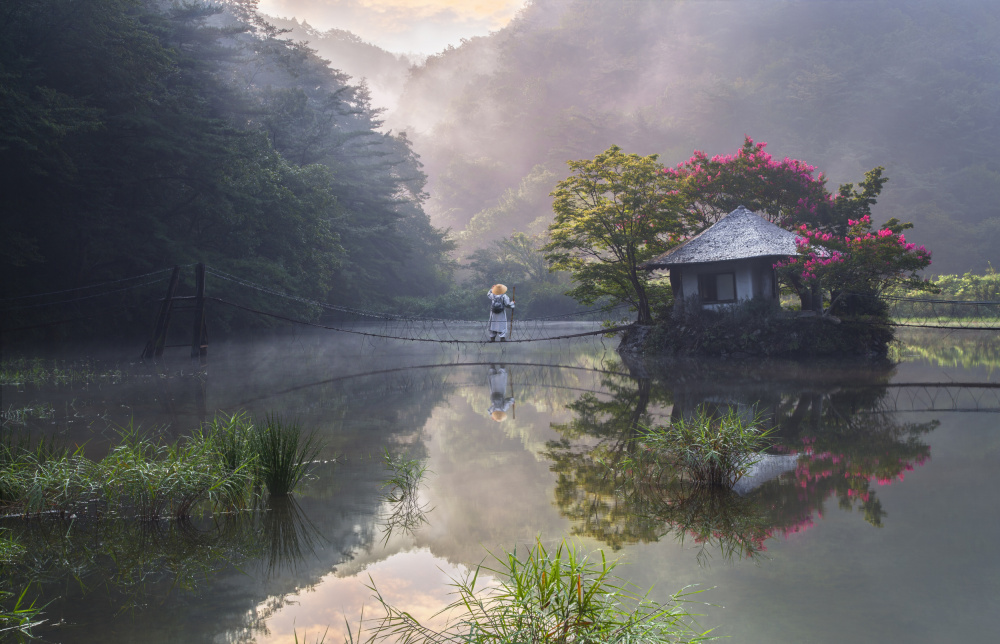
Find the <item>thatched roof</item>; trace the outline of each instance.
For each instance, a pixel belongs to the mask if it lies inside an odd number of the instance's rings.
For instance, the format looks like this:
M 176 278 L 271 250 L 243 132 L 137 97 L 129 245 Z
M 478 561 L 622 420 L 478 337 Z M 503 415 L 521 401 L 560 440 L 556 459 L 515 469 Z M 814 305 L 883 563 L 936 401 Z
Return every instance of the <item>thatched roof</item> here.
M 713 262 L 761 257 L 788 257 L 796 254 L 796 234 L 769 222 L 743 206 L 739 207 L 699 234 L 660 256 L 644 263 L 642 267 L 648 270 L 666 268 L 675 265 Z

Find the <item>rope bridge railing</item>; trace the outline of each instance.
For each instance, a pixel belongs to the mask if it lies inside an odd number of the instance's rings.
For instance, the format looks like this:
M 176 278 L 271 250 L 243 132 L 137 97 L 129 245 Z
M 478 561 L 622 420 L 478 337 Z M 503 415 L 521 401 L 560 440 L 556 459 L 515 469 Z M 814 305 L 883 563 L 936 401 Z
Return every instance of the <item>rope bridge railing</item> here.
M 480 344 L 488 342 L 488 301 L 483 297 L 484 316 L 479 320 L 460 320 L 363 309 L 327 303 L 291 294 L 208 266 L 198 265 L 201 274 L 199 295 L 175 295 L 178 269 L 195 265 L 189 264 L 73 288 L 0 299 L 0 310 L 5 320 L 15 321 L 15 325 L 0 329 L 3 333 L 64 325 L 95 318 L 124 316 L 139 303 L 159 303 L 161 312 L 154 335 L 160 336 L 158 356 L 162 351 L 171 308 L 178 311 L 193 309 L 175 304 L 195 305 L 207 301 L 282 322 L 341 332 L 376 339 L 462 344 Z M 622 308 L 609 310 L 600 308 L 552 316 L 521 319 L 516 308 L 506 342 L 518 343 L 577 339 L 613 333 L 625 327 L 598 328 L 597 324 L 610 316 L 620 319 L 627 315 Z M 216 289 L 205 290 L 205 275 L 211 276 L 216 284 L 226 282 L 235 287 L 221 293 Z M 155 291 L 148 288 L 171 280 L 167 297 L 156 297 Z M 252 303 L 239 295 L 242 289 L 256 293 Z
M 1000 301 L 981 301 L 907 297 L 897 296 L 883 296 L 889 307 L 889 314 L 895 326 L 904 327 L 949 329 L 988 330 L 1000 330 Z
M 209 297 L 212 301 L 259 315 L 291 323 L 379 339 L 458 344 L 481 344 L 489 342 L 488 321 L 488 299 L 483 297 L 484 318 L 477 320 L 461 320 L 368 310 L 330 304 L 281 292 L 272 288 L 207 267 L 205 272 L 212 276 L 275 298 L 277 302 L 282 300 L 302 304 L 322 314 L 316 319 L 304 319 L 221 298 Z M 596 309 L 551 316 L 531 318 L 517 318 L 517 308 L 508 325 L 508 343 L 569 340 L 613 333 L 626 328 L 622 326 L 593 328 L 610 314 L 623 315 L 623 309 L 614 310 Z

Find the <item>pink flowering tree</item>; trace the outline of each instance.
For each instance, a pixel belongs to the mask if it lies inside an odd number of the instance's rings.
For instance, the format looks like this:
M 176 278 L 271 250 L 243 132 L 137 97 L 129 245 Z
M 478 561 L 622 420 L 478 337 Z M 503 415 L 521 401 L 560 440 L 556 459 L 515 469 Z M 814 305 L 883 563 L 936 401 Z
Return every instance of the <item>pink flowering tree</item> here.
M 704 152 L 695 151 L 691 158 L 673 168 L 664 168 L 664 174 L 678 182 L 680 195 L 686 205 L 686 224 L 691 233 L 698 233 L 741 205 L 745 206 L 773 223 L 787 227 L 807 222 L 826 228 L 835 221 L 834 200 L 825 185 L 826 180 L 813 166 L 795 159 L 774 159 L 765 149 L 767 144 L 746 137 L 743 146 L 733 154 L 709 157 Z
M 888 179 L 883 176 L 884 167 L 877 167 L 866 173 L 865 178 L 856 185 L 852 183 L 842 184 L 835 195 L 827 189 L 824 174 L 816 172 L 816 167 L 794 158 L 776 159 L 766 152 L 766 144 L 746 137 L 743 146 L 733 154 L 711 156 L 696 150 L 690 159 L 672 168 L 664 168 L 664 174 L 678 182 L 678 193 L 685 205 L 685 219 L 688 235 L 699 232 L 742 204 L 771 222 L 792 230 L 804 223 L 815 229 L 844 237 L 851 219 L 858 220 L 871 213 L 871 209 Z
M 830 300 L 828 311 L 836 313 L 879 313 L 881 298 L 888 290 L 898 287 L 925 289 L 930 285 L 918 276 L 918 272 L 931 264 L 931 253 L 926 248 L 906 241 L 904 231 L 913 226 L 893 218 L 878 230 L 872 225 L 870 215 L 866 214 L 859 219 L 849 219 L 847 233 L 841 236 L 802 224 L 798 227 L 797 256 L 775 264 L 780 278 L 796 290 L 828 291 Z

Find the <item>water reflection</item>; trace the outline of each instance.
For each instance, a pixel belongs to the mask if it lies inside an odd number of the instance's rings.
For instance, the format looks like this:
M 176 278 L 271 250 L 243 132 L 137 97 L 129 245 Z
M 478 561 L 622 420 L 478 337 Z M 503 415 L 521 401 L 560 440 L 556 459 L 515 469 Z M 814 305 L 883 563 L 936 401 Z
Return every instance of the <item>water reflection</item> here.
M 957 557 L 960 571 L 948 579 L 972 579 L 995 558 L 984 547 L 961 559 L 948 536 L 963 529 L 963 544 L 981 538 L 970 516 L 982 508 L 989 484 L 996 460 L 994 428 L 968 413 L 935 431 L 934 415 L 896 412 L 915 408 L 901 384 L 945 381 L 937 368 L 905 375 L 840 364 L 665 364 L 631 372 L 606 353 L 575 349 L 562 354 L 506 353 L 351 352 L 343 345 L 306 342 L 304 347 L 261 347 L 211 362 L 206 373 L 99 388 L 16 393 L 4 403 L 49 403 L 56 412 L 56 433 L 99 450 L 104 417 L 132 415 L 145 427 L 179 435 L 218 411 L 279 412 L 321 432 L 329 448 L 296 506 L 226 524 L 161 525 L 154 535 L 122 534 L 131 545 L 98 552 L 93 564 L 75 554 L 40 576 L 51 622 L 66 621 L 47 635 L 58 641 L 291 641 L 293 628 L 314 636 L 332 624 L 330 642 L 346 615 L 353 625 L 368 594 L 368 574 L 402 606 L 428 616 L 447 603 L 447 577 L 481 561 L 485 552 L 574 533 L 613 547 L 640 565 L 622 569 L 641 586 L 671 591 L 693 582 L 719 587 L 708 600 L 731 607 L 714 623 L 745 625 L 761 614 L 760 641 L 796 641 L 795 637 L 772 637 L 774 625 L 798 621 L 798 636 L 828 613 L 858 612 L 857 587 L 879 587 L 868 579 L 909 579 L 895 588 L 918 588 L 927 561 L 942 580 Z M 631 457 L 638 428 L 686 416 L 704 407 L 762 414 L 775 429 L 774 478 L 759 472 L 739 495 L 622 476 L 619 466 Z M 410 496 L 387 497 L 384 450 L 396 457 L 418 461 L 429 470 Z M 55 557 L 85 549 L 64 541 L 67 524 L 48 523 L 46 537 L 24 535 L 29 551 Z M 93 543 L 115 543 L 109 527 L 77 524 Z M 781 536 L 806 531 L 825 514 L 827 526 L 785 546 Z M 748 557 L 762 561 L 760 566 L 697 566 Z M 937 463 L 913 478 L 907 472 L 930 459 L 932 443 Z M 934 495 L 950 485 L 947 501 L 931 508 Z M 118 588 L 103 578 L 143 579 Z M 775 602 L 785 607 L 781 620 L 769 619 Z M 971 589 L 951 602 L 956 606 L 973 598 Z M 803 603 L 823 597 L 822 611 Z M 930 512 L 950 519 L 926 523 Z M 433 514 L 409 512 L 414 508 L 433 508 Z M 863 566 L 850 564 L 863 551 Z M 962 372 L 955 380 L 976 381 Z M 983 534 L 998 535 L 991 523 Z
M 267 580 L 294 568 L 325 539 L 304 515 L 295 500 L 276 498 L 258 510 L 219 515 L 206 521 L 45 520 L 7 520 L 1 525 L 28 553 L 11 566 L 5 566 L 3 585 L 10 590 L 29 586 L 43 597 L 47 615 L 57 614 L 67 621 L 76 622 L 80 599 L 89 607 L 100 606 L 114 614 L 144 609 L 153 602 L 161 604 L 179 592 L 192 593 L 233 570 L 256 570 Z
M 550 443 L 546 452 L 559 476 L 554 497 L 561 512 L 573 521 L 573 533 L 593 537 L 617 550 L 628 544 L 656 541 L 668 535 L 696 542 L 699 563 L 707 563 L 713 551 L 726 560 L 759 558 L 769 538 L 808 530 L 832 497 L 843 510 L 858 510 L 869 524 L 881 528 L 886 516 L 876 488 L 904 479 L 905 473 L 930 459 L 930 448 L 921 438 L 937 426 L 937 421 L 904 422 L 885 404 L 892 370 L 823 365 L 818 368 L 800 364 L 747 365 L 674 363 L 643 370 L 638 377 L 604 374 L 600 393 L 584 393 L 567 407 L 575 414 L 571 421 L 552 425 L 563 437 Z M 636 439 L 641 428 L 671 418 L 689 418 L 700 412 L 721 416 L 732 411 L 748 418 L 759 417 L 764 427 L 772 429 L 773 444 L 763 462 L 744 479 L 736 492 L 703 489 L 668 477 L 651 481 L 647 472 L 632 471 L 635 459 L 625 457 L 641 445 Z
M 380 524 L 384 534 L 382 541 L 384 547 L 395 533 L 412 537 L 421 525 L 428 523 L 427 514 L 433 509 L 420 499 L 420 486 L 427 469 L 423 462 L 407 454 L 393 455 L 387 449 L 384 455 L 384 461 L 391 475 L 382 485 L 385 492 L 383 498 L 384 507 Z
M 494 421 L 501 422 L 507 418 L 507 413 L 515 403 L 514 396 L 507 396 L 508 382 L 508 375 L 506 369 L 502 366 L 490 365 L 488 372 L 488 381 L 490 392 L 490 406 L 488 412 Z
M 899 333 L 900 342 L 896 352 L 901 359 L 912 361 L 920 360 L 932 365 L 946 367 L 960 367 L 966 369 L 982 369 L 988 374 L 993 374 L 1000 366 L 1000 346 L 996 333 L 977 331 L 943 331 L 920 329 L 902 329 Z

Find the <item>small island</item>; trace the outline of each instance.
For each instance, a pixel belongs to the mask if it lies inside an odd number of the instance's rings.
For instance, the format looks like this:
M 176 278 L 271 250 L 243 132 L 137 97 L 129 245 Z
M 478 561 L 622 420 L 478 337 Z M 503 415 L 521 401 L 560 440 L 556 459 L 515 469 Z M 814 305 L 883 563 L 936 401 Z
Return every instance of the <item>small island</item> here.
M 885 359 L 894 334 L 885 297 L 897 290 L 934 290 L 934 286 L 918 276 L 931 262 L 930 250 L 906 241 L 905 232 L 913 226 L 893 218 L 876 227 L 870 211 L 887 180 L 880 166 L 868 172 L 860 184 L 842 184 L 836 194 L 827 191 L 825 177 L 815 167 L 794 159 L 774 160 L 765 150 L 766 144 L 747 139 L 735 154 L 711 157 L 699 152 L 674 168 L 658 168 L 657 156 L 627 155 L 614 146 L 591 161 L 570 161 L 574 175 L 559 183 L 553 195 L 556 217 L 549 229 L 551 240 L 545 248 L 552 269 L 571 271 L 576 287 L 569 294 L 584 303 L 626 304 L 637 313 L 637 321 L 623 332 L 619 352 L 626 356 L 681 355 L 797 357 L 842 356 Z

